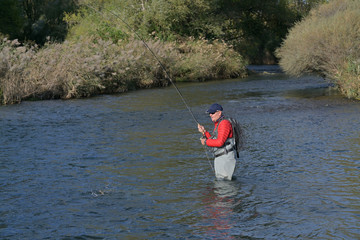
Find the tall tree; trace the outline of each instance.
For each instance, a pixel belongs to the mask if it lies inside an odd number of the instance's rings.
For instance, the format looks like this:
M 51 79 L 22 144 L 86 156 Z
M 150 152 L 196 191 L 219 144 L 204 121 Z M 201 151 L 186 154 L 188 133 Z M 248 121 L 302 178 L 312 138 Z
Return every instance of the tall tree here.
M 43 44 L 46 40 L 47 36 L 55 40 L 62 40 L 66 37 L 67 28 L 66 24 L 63 20 L 64 12 L 74 11 L 77 7 L 76 0 L 0 0 L 0 31 L 5 34 L 7 34 L 12 38 L 17 38 L 21 40 L 32 40 L 39 44 Z
M 22 35 L 22 31 L 24 22 L 24 18 L 23 18 L 21 5 L 20 1 L 12 0 L 0 0 L 0 32 L 4 34 L 9 35 L 10 38 L 18 38 Z
M 230 23 L 227 27 L 224 40 L 230 43 L 244 56 L 252 63 L 274 63 L 276 60 L 273 53 L 275 49 L 279 46 L 282 40 L 285 36 L 288 30 L 298 18 L 297 14 L 290 10 L 286 1 L 284 0 L 270 0 L 266 1 L 258 0 L 221 0 L 221 12 L 226 15 L 227 18 Z
M 25 16 L 26 24 L 24 28 L 25 38 L 29 39 L 41 44 L 45 43 L 47 36 L 55 40 L 62 40 L 65 38 L 67 29 L 66 24 L 63 20 L 64 12 L 68 12 L 72 11 L 76 8 L 76 4 L 75 0 L 22 0 L 23 8 Z

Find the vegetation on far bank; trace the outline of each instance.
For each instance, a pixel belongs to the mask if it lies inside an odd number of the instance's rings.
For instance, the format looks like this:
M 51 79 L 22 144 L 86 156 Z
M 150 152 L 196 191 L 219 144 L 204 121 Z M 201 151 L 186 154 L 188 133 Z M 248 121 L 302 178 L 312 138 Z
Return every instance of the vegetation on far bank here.
M 238 52 L 251 64 L 260 64 L 275 63 L 274 50 L 279 46 L 289 29 L 297 21 L 306 16 L 311 8 L 329 0 L 310 0 L 304 1 L 292 0 L 180 0 L 57 0 L 1 0 L 0 5 L 0 32 L 12 40 L 17 39 L 22 43 L 26 41 L 31 41 L 41 46 L 49 39 L 52 41 L 61 42 L 66 39 L 70 24 L 75 23 L 80 25 L 78 33 L 88 34 L 88 30 L 117 38 L 123 38 L 124 26 L 119 20 L 108 19 L 109 13 L 105 8 L 114 12 L 120 16 L 146 38 L 149 34 L 163 41 L 173 41 L 182 38 L 193 37 L 197 39 L 203 38 L 211 41 L 215 39 L 221 40 L 232 46 Z M 64 18 L 65 15 L 78 17 L 76 19 L 72 18 L 70 23 L 68 17 Z M 89 6 L 99 10 L 95 14 Z M 92 19 L 94 23 L 85 20 Z M 86 25 L 94 27 L 88 29 Z
M 199 81 L 246 76 L 245 64 L 250 63 L 275 63 L 274 51 L 280 44 L 287 31 L 297 20 L 306 15 L 310 8 L 327 0 L 310 0 L 305 2 L 294 0 L 270 0 L 265 3 L 261 0 L 199 0 L 195 1 L 161 0 L 67 0 L 63 1 L 47 0 L 12 1 L 5 0 L 0 3 L 2 11 L 0 32 L 7 35 L 0 35 L 0 104 L 16 103 L 26 99 L 78 98 L 105 93 L 117 93 L 133 89 L 168 85 L 169 83 L 157 61 L 128 27 L 128 23 L 148 44 L 165 66 L 174 81 Z
M 4 39 L 0 42 L 0 97 L 3 104 L 17 103 L 25 99 L 50 99 L 61 98 L 65 99 L 72 98 L 86 97 L 104 93 L 118 93 L 139 88 L 145 88 L 157 86 L 165 86 L 169 84 L 160 65 L 139 39 L 131 39 L 114 43 L 109 40 L 83 38 L 76 42 L 70 41 L 48 44 L 41 48 L 30 46 L 21 46 L 17 40 L 12 41 Z M 174 81 L 202 81 L 212 79 L 221 79 L 235 77 L 242 77 L 246 76 L 245 64 L 241 56 L 222 42 L 216 41 L 210 43 L 205 40 L 188 39 L 181 43 L 172 43 L 150 40 L 147 43 L 164 65 Z
M 300 75 L 304 73 L 314 73 L 319 74 L 333 81 L 342 93 L 349 98 L 360 99 L 360 1 L 354 0 L 334 0 L 315 9 L 314 8 L 304 20 L 298 23 L 291 30 L 281 47 L 277 50 L 277 54 L 280 59 L 280 66 L 288 73 L 294 75 Z

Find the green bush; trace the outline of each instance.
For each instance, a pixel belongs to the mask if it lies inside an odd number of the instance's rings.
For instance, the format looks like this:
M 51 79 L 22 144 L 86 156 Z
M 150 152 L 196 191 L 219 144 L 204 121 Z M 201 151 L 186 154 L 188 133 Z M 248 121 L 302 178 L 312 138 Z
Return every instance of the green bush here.
M 332 80 L 336 83 L 343 94 L 350 98 L 360 98 L 359 66 L 360 56 L 360 1 L 348 0 L 334 0 L 326 4 L 321 5 L 317 8 L 311 11 L 309 16 L 302 21 L 296 24 L 291 30 L 281 47 L 277 51 L 277 55 L 280 59 L 280 66 L 288 73 L 294 75 L 300 75 L 304 73 L 315 73 L 323 75 Z
M 360 57 L 356 60 L 351 58 L 346 62 L 345 62 L 341 72 L 336 76 L 337 82 L 337 83 L 342 94 L 350 98 L 356 99 L 360 100 Z

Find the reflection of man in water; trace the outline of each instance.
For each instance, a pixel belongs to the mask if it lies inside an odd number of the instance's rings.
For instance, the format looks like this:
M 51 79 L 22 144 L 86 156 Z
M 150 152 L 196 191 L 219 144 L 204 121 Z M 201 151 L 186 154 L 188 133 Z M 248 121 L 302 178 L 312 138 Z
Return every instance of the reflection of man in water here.
M 236 199 L 239 192 L 240 185 L 236 182 L 222 181 L 214 181 L 214 187 L 208 188 L 203 200 L 205 205 L 205 211 L 203 215 L 204 219 L 204 222 L 200 224 L 204 229 L 211 239 L 234 239 L 233 234 L 233 228 L 238 224 L 237 220 L 237 216 L 234 210 L 241 203 L 240 199 Z
M 215 125 L 212 135 L 207 131 L 205 129 L 202 125 L 198 124 L 198 128 L 199 132 L 203 134 L 204 138 L 200 139 L 202 144 L 213 148 L 214 153 L 215 157 L 214 162 L 215 174 L 217 179 L 222 179 L 231 180 L 234 172 L 236 162 L 235 155 L 236 154 L 235 147 L 235 140 L 233 136 L 233 129 L 231 124 L 229 120 L 227 120 L 223 114 L 223 109 L 221 105 L 215 103 L 211 105 L 207 112 L 210 116 Z

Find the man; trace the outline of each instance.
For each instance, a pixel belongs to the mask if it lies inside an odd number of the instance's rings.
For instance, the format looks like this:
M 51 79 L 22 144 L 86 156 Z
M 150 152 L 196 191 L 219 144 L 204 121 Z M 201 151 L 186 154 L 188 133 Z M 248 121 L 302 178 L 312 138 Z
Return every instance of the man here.
M 229 120 L 227 120 L 223 114 L 223 109 L 221 105 L 214 103 L 210 107 L 207 111 L 215 125 L 212 135 L 207 131 L 205 130 L 204 126 L 198 124 L 198 128 L 199 132 L 203 134 L 204 137 L 201 140 L 202 145 L 205 145 L 213 148 L 214 156 L 215 156 L 214 163 L 215 175 L 217 179 L 222 179 L 231 180 L 235 169 L 236 162 L 235 153 L 236 155 L 235 146 L 235 140 L 233 136 L 233 129 L 231 124 Z

